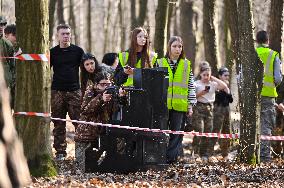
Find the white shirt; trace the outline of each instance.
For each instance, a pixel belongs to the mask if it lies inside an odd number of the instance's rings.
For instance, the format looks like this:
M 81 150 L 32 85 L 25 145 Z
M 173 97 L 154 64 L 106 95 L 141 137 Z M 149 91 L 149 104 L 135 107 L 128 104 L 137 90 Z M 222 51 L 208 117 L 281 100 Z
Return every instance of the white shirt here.
M 205 90 L 205 86 L 210 86 L 210 88 L 209 92 L 197 98 L 197 101 L 203 103 L 213 103 L 215 100 L 215 93 L 217 89 L 218 91 L 218 83 L 214 81 L 209 81 L 209 83 L 204 83 L 200 80 L 198 80 L 195 82 L 196 86 L 196 93 L 200 93 L 201 91 Z

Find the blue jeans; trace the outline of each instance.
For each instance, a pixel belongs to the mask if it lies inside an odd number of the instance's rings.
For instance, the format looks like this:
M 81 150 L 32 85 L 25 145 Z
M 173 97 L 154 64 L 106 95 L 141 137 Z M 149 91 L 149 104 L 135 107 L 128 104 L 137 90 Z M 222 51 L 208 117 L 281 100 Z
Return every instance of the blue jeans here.
M 182 149 L 183 151 L 182 145 L 183 135 L 171 134 L 170 135 L 169 144 L 167 150 L 167 161 L 169 162 L 173 162 L 177 161 L 178 155 L 179 157 L 182 153 Z M 179 131 L 184 129 L 185 124 L 185 120 L 184 115 L 185 117 L 185 112 L 180 112 L 173 110 L 169 110 L 169 119 L 168 121 L 169 129 L 175 131 Z

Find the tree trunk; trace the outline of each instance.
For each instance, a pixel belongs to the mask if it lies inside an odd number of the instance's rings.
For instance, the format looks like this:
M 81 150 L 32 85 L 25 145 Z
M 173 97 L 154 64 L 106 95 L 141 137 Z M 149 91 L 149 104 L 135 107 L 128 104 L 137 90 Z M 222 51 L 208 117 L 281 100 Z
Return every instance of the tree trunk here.
M 218 74 L 217 65 L 216 49 L 215 38 L 214 19 L 214 8 L 215 0 L 203 0 L 203 35 L 204 41 L 205 57 L 206 61 L 208 61 L 212 69 L 212 74 L 216 76 Z
M 136 0 L 131 0 L 130 4 L 131 8 L 131 30 L 133 30 L 136 26 L 137 28 L 137 25 L 136 20 L 137 22 L 136 17 Z
M 15 129 L 13 121 L 12 116 L 9 99 L 9 93 L 5 83 L 2 62 L 0 62 L 0 134 L 0 167 L 1 171 L 0 180 L 0 187 L 10 188 L 15 187 L 22 187 L 27 185 L 30 181 L 30 177 L 27 162 L 24 155 L 22 143 L 18 137 L 17 133 Z
M 145 18 L 146 18 L 147 8 L 148 0 L 139 0 L 139 15 L 137 21 L 137 25 L 140 26 L 144 26 Z
M 87 43 L 88 41 L 87 50 L 88 52 L 92 52 L 92 34 L 91 36 L 92 30 L 91 15 L 92 10 L 91 5 L 91 0 L 88 0 L 87 5 Z
M 76 21 L 74 14 L 74 0 L 69 0 L 69 23 L 71 28 L 72 28 L 71 30 L 73 38 L 75 42 L 75 44 L 78 44 L 79 41 L 78 40 L 77 32 Z
M 109 0 L 108 3 L 107 15 L 106 20 L 104 26 L 104 44 L 103 53 L 106 53 L 108 48 L 109 38 L 109 27 L 111 16 L 111 0 Z
M 271 0 L 270 15 L 269 25 L 268 29 L 269 35 L 269 44 L 270 48 L 280 53 L 278 54 L 281 55 L 281 47 L 282 39 L 281 37 L 282 33 L 282 29 L 283 21 L 282 23 L 283 13 L 283 0 Z M 274 128 L 273 133 L 275 135 L 281 135 L 281 132 L 283 132 L 283 126 L 284 128 L 283 121 L 283 113 L 279 111 L 277 111 L 276 122 L 276 128 Z M 278 85 L 277 92 L 278 92 L 277 103 L 283 102 L 284 98 L 284 82 L 283 80 L 279 87 Z M 272 143 L 272 146 L 275 153 L 279 155 L 281 152 L 283 146 L 283 142 L 281 147 L 281 141 L 277 141 Z
M 57 10 L 58 24 L 65 24 L 64 15 L 64 13 L 63 0 L 57 0 Z
M 193 1 L 189 1 L 183 0 L 181 2 L 180 8 L 181 7 L 180 25 L 181 31 L 181 36 L 183 39 L 184 47 L 184 51 L 186 55 L 186 56 L 191 62 L 193 66 L 194 64 L 196 53 L 196 39 L 195 35 L 193 31 L 194 16 L 193 7 Z
M 121 48 L 121 51 L 124 51 L 125 49 L 125 43 L 126 37 L 125 32 L 126 34 L 124 15 L 124 7 L 123 0 L 120 0 L 119 3 L 118 7 L 119 11 L 118 9 L 119 13 L 119 19 L 121 30 L 121 40 L 120 44 Z
M 15 111 L 18 112 L 50 112 L 50 66 L 48 62 L 34 61 L 25 61 L 16 63 L 16 100 Z M 23 141 L 24 145 L 24 153 L 27 158 L 30 171 L 33 176 L 53 176 L 57 174 L 54 162 L 53 161 L 51 152 L 49 119 L 40 117 L 16 116 L 16 122 L 19 134 Z M 48 0 L 16 0 L 15 6 L 17 22 L 17 33 L 19 45 L 23 51 L 23 53 L 32 54 L 49 54 L 48 33 Z
M 251 1 L 245 0 L 239 0 L 238 8 L 239 28 L 239 34 L 240 40 L 239 53 L 240 61 L 242 64 L 242 69 L 243 77 L 241 77 L 241 96 L 243 99 L 240 105 L 240 112 L 241 116 L 240 127 L 240 160 L 247 163 L 254 164 L 259 163 L 259 131 L 258 133 L 259 125 L 259 121 L 260 109 L 258 104 L 260 103 L 260 89 L 262 88 L 263 66 L 257 55 L 254 47 L 252 17 L 251 5 Z
M 171 34 L 170 30 L 171 28 L 171 20 L 174 14 L 173 14 L 175 10 L 174 8 L 175 4 L 171 3 L 169 5 L 168 15 L 168 19 L 167 23 L 168 21 L 167 26 L 167 42 L 170 38 Z
M 49 40 L 51 43 L 53 35 L 54 21 L 54 17 L 56 4 L 56 0 L 50 0 L 49 3 Z
M 158 0 L 158 4 L 155 17 L 156 25 L 155 29 L 154 48 L 156 52 L 157 54 L 158 52 L 158 57 L 163 57 L 165 54 L 166 45 L 167 29 L 168 11 L 168 9 L 169 5 L 168 0 Z

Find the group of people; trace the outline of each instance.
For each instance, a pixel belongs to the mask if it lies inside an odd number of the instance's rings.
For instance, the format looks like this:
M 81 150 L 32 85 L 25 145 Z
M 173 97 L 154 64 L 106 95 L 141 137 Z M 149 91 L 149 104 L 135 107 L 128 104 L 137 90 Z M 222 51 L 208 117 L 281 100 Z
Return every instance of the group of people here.
M 51 88 L 51 111 L 54 118 L 66 118 L 67 112 L 71 119 L 104 123 L 108 123 L 117 110 L 117 106 L 110 95 L 105 89 L 113 84 L 119 86 L 133 86 L 134 69 L 141 68 L 166 67 L 168 71 L 169 81 L 167 101 L 168 113 L 168 128 L 175 131 L 184 130 L 186 117 L 190 117 L 192 121 L 192 130 L 200 132 L 230 133 L 230 109 L 229 104 L 234 101 L 229 88 L 230 71 L 225 67 L 220 68 L 217 77 L 212 75 L 209 63 L 205 61 L 199 63 L 199 74 L 194 77 L 190 61 L 185 56 L 182 38 L 178 36 L 170 36 L 165 56 L 158 59 L 157 54 L 150 49 L 148 32 L 143 28 L 138 26 L 131 32 L 129 49 L 119 53 L 108 53 L 104 55 L 102 62 L 98 61 L 95 56 L 90 53 L 85 53 L 83 49 L 71 43 L 71 28 L 67 25 L 57 25 L 57 31 L 58 45 L 50 49 L 50 64 L 53 71 L 53 76 Z M 277 97 L 276 86 L 282 81 L 281 64 L 278 53 L 267 47 L 268 35 L 264 30 L 257 33 L 258 48 L 256 50 L 264 66 L 264 74 L 261 106 L 261 134 L 270 135 L 275 122 L 275 97 Z M 76 145 L 75 158 L 80 163 L 84 163 L 84 152 L 91 142 L 96 142 L 102 128 L 83 124 L 74 124 Z M 54 120 L 54 127 L 53 131 L 54 139 L 54 147 L 56 151 L 56 160 L 63 160 L 66 156 L 66 123 Z M 218 138 L 194 137 L 193 144 L 193 153 L 198 154 L 202 159 L 207 161 L 209 157 L 214 155 L 214 146 Z M 169 144 L 167 151 L 167 163 L 175 163 L 183 153 L 182 143 L 183 135 L 170 134 Z M 1 16 L 0 21 L 1 37 L 0 44 L 2 49 L 6 50 L 5 55 L 10 57 L 14 55 L 15 49 L 8 36 L 4 40 L 3 29 L 7 24 Z M 12 94 L 14 87 L 9 77 L 15 62 L 4 62 L 5 77 Z M 269 141 L 261 141 L 261 161 L 270 160 L 270 148 Z M 228 156 L 230 140 L 223 138 L 220 142 L 221 152 L 224 159 Z M 123 97 L 127 93 L 120 88 L 119 95 Z M 279 109 L 284 109 L 281 103 Z

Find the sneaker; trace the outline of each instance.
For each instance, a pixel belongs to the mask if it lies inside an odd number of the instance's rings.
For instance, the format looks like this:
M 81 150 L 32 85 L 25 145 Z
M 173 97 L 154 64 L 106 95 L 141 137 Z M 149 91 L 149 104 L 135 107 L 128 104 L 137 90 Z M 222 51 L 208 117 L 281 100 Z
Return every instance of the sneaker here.
M 65 155 L 63 154 L 57 154 L 55 160 L 57 161 L 61 161 L 65 160 Z

